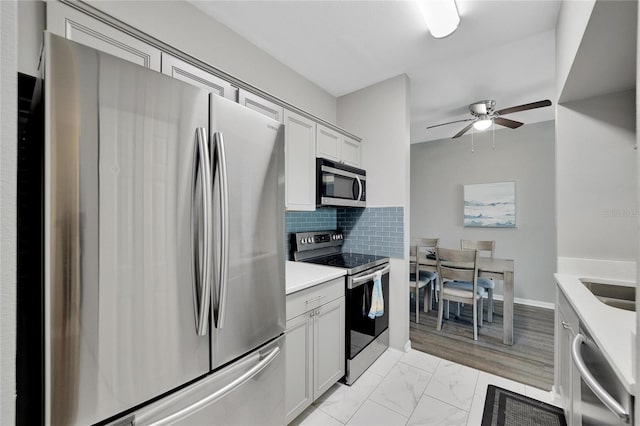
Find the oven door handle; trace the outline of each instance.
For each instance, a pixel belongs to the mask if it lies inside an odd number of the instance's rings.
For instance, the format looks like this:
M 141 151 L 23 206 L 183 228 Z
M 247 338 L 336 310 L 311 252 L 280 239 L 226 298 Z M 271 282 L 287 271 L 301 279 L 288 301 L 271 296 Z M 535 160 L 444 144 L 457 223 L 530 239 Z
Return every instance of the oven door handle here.
M 609 410 L 626 423 L 629 423 L 630 416 L 618 401 L 617 401 L 599 384 L 588 369 L 583 360 L 580 351 L 582 343 L 586 343 L 585 337 L 580 333 L 575 336 L 572 345 L 572 359 L 582 378 L 587 385 Z
M 390 265 L 387 265 L 381 269 L 376 270 L 366 275 L 360 277 L 354 278 L 350 281 L 348 288 L 352 289 L 362 284 L 371 280 L 375 277 L 376 273 L 380 272 L 382 274 L 387 274 L 390 270 Z

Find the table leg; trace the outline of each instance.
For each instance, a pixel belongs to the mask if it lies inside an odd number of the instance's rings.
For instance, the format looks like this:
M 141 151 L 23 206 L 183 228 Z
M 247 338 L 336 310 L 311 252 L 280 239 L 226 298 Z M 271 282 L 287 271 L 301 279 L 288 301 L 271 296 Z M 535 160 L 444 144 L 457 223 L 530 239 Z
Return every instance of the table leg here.
M 513 345 L 513 323 L 514 301 L 514 272 L 504 272 L 504 286 L 503 290 L 504 294 L 503 309 L 503 330 L 504 334 L 503 339 L 503 343 L 507 345 Z

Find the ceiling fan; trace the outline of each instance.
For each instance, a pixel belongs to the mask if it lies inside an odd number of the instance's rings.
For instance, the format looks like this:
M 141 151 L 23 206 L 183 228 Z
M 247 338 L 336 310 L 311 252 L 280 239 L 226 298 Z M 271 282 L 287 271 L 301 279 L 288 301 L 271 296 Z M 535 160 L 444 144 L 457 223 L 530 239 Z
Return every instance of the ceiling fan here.
M 470 104 L 469 109 L 473 118 L 463 119 L 435 125 L 427 127 L 427 129 L 460 122 L 471 122 L 451 138 L 457 138 L 465 134 L 472 126 L 477 130 L 483 130 L 488 128 L 493 123 L 513 129 L 517 128 L 523 125 L 524 123 L 502 117 L 504 115 L 549 106 L 552 104 L 550 100 L 543 100 L 503 109 L 495 111 L 495 100 L 484 100 Z

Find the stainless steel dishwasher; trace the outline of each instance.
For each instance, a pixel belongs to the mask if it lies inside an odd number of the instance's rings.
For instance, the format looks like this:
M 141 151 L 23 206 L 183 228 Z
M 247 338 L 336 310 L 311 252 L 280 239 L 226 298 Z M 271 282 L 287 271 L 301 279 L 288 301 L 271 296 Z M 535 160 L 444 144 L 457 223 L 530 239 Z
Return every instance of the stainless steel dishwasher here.
M 574 339 L 572 346 L 572 360 L 580 375 L 580 388 L 573 391 L 573 407 L 578 419 L 582 420 L 581 424 L 585 426 L 590 425 L 634 425 L 634 415 L 633 411 L 634 401 L 633 396 L 629 394 L 606 359 L 603 353 L 591 337 L 581 321 L 580 323 L 579 332 Z

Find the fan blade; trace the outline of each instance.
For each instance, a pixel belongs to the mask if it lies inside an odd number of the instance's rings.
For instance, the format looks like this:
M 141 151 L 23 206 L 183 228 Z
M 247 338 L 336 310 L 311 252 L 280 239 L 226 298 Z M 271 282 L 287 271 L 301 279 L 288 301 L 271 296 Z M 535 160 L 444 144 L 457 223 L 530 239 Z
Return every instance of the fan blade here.
M 553 105 L 549 99 L 540 101 L 502 109 L 496 112 L 500 115 L 504 115 L 517 112 L 538 108 L 545 107 Z
M 523 125 L 524 123 L 517 121 L 508 119 L 501 117 L 497 117 L 495 118 L 494 119 L 494 123 L 503 126 L 513 129 L 517 128 Z
M 474 118 L 470 118 L 468 119 L 464 119 L 453 121 L 435 125 L 429 126 L 425 128 L 428 129 L 429 129 L 445 125 L 461 122 L 463 122 L 475 120 Z
M 467 132 L 473 125 L 473 123 L 471 123 L 466 126 L 460 131 L 455 135 L 451 138 L 453 139 L 458 138 Z

